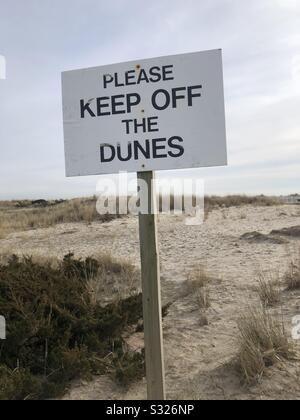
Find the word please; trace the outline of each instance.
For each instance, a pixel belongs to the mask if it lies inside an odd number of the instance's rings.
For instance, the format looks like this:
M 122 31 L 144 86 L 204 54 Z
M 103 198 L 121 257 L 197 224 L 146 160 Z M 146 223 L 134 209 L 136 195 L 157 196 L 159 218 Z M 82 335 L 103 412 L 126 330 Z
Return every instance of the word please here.
M 173 65 L 168 65 L 160 67 L 156 66 L 151 67 L 148 71 L 138 66 L 134 69 L 127 71 L 121 76 L 117 73 L 112 74 L 107 74 L 103 75 L 103 87 L 106 89 L 108 85 L 112 85 L 115 87 L 122 87 L 132 85 L 138 85 L 143 82 L 148 83 L 156 83 L 162 81 L 167 81 L 174 80 L 173 73 Z
M 86 116 L 95 117 L 99 117 L 122 114 L 131 113 L 133 109 L 141 104 L 142 99 L 139 93 L 130 93 L 128 94 L 123 94 L 94 98 L 87 101 L 83 99 L 80 100 L 80 112 L 81 118 L 85 118 Z M 202 85 L 195 85 L 197 86 L 179 87 L 173 88 L 169 91 L 165 89 L 159 89 L 154 92 L 151 97 L 151 102 L 154 109 L 158 111 L 162 111 L 171 108 L 176 109 L 180 101 L 184 101 L 191 108 L 194 104 L 194 98 L 201 98 L 201 93 Z

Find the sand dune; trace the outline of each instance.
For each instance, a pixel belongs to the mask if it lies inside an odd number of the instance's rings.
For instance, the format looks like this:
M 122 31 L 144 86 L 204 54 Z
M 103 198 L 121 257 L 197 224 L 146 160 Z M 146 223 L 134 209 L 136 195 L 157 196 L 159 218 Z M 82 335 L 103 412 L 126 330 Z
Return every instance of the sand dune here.
M 185 226 L 183 216 L 159 216 L 159 238 L 161 258 L 163 303 L 172 303 L 164 323 L 164 336 L 167 392 L 168 398 L 223 399 L 285 399 L 300 398 L 300 385 L 299 376 L 300 362 L 292 361 L 281 363 L 269 370 L 267 376 L 258 384 L 252 387 L 243 386 L 233 364 L 237 348 L 237 319 L 247 306 L 260 304 L 255 290 L 258 270 L 273 270 L 283 275 L 292 257 L 300 245 L 300 237 L 281 230 L 300 226 L 300 207 L 287 205 L 270 207 L 251 207 L 220 209 L 213 211 L 202 226 Z M 49 228 L 13 234 L 0 241 L 1 253 L 33 254 L 61 257 L 70 251 L 79 256 L 87 256 L 100 252 L 111 252 L 114 256 L 128 259 L 139 267 L 139 243 L 137 218 L 131 216 L 107 223 L 77 224 L 64 224 Z M 141 399 L 146 397 L 146 381 L 136 384 L 126 391 L 119 389 L 108 377 L 99 377 L 90 382 L 77 382 L 65 398 L 72 399 Z M 208 325 L 201 326 L 201 315 L 193 294 L 186 294 L 185 283 L 188 274 L 199 264 L 204 265 L 212 278 L 210 286 L 211 306 L 207 311 Z M 300 315 L 300 292 L 283 292 L 282 305 L 274 310 L 282 313 L 288 333 L 291 329 L 293 316 Z M 134 347 L 140 347 L 144 344 L 141 332 L 128 337 L 129 344 Z

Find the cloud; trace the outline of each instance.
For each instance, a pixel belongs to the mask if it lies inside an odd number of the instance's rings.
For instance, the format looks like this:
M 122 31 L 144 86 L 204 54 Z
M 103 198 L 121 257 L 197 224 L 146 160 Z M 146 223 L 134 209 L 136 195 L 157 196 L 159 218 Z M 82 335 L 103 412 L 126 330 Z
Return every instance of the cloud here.
M 66 179 L 64 175 L 64 160 L 60 76 L 60 71 L 156 56 L 223 47 L 228 135 L 229 168 L 201 170 L 192 173 L 207 176 L 207 188 L 213 192 L 250 192 L 260 188 L 264 191 L 293 191 L 299 179 L 299 166 L 294 162 L 300 154 L 299 110 L 300 106 L 299 90 L 300 82 L 299 50 L 300 4 L 298 0 L 254 0 L 247 2 L 232 0 L 172 0 L 156 0 L 149 2 L 117 0 L 110 2 L 95 0 L 26 0 L 2 1 L 0 20 L 1 53 L 7 58 L 7 80 L 0 80 L 0 197 L 59 197 L 94 193 L 98 177 Z

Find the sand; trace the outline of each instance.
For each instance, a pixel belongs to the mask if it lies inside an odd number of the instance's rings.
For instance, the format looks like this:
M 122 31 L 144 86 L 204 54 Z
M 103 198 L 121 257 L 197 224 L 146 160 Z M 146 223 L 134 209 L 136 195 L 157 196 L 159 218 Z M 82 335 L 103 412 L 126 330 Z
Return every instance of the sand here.
M 270 269 L 283 275 L 300 245 L 300 237 L 284 236 L 282 241 L 240 239 L 243 234 L 257 232 L 268 237 L 271 231 L 300 226 L 300 206 L 284 205 L 271 207 L 246 207 L 214 210 L 202 226 L 186 226 L 182 216 L 163 215 L 159 217 L 159 240 L 161 261 L 162 294 L 164 303 L 172 303 L 168 314 L 164 319 L 164 342 L 167 398 L 175 399 L 300 399 L 300 361 L 295 360 L 281 363 L 270 369 L 260 383 L 252 387 L 242 385 L 233 363 L 237 352 L 237 330 L 236 321 L 249 305 L 258 305 L 259 301 L 255 288 L 257 284 L 257 271 Z M 136 217 L 130 216 L 106 224 L 94 223 L 90 225 L 80 224 L 63 224 L 51 228 L 11 234 L 8 238 L 0 240 L 1 253 L 33 254 L 60 257 L 71 251 L 78 257 L 104 252 L 129 260 L 139 267 L 139 251 L 138 222 Z M 71 388 L 65 399 L 146 399 L 146 381 L 132 385 L 128 390 L 119 389 L 109 377 L 98 377 L 90 382 L 77 381 Z M 209 287 L 212 303 L 207 312 L 208 326 L 201 326 L 201 313 L 192 294 L 186 295 L 185 282 L 188 274 L 200 264 L 204 265 L 213 279 Z M 300 292 L 283 292 L 282 304 L 276 310 L 282 314 L 289 334 L 292 327 L 292 318 L 300 313 Z M 132 347 L 139 348 L 143 346 L 143 335 L 139 333 L 127 339 Z M 296 347 L 300 349 L 300 342 L 295 342 Z

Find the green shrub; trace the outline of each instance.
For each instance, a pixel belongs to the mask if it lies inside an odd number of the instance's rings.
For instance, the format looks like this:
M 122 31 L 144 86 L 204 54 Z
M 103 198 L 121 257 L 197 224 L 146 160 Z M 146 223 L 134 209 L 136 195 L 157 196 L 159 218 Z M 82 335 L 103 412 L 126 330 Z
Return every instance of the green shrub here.
M 3 341 L 0 354 L 0 399 L 37 399 L 54 398 L 63 394 L 71 380 L 80 377 L 88 377 L 95 373 L 100 374 L 109 373 L 118 378 L 118 381 L 127 385 L 129 381 L 139 378 L 144 369 L 144 360 L 140 353 L 129 352 L 123 344 L 122 334 L 127 326 L 137 324 L 142 317 L 142 296 L 137 294 L 123 300 L 119 300 L 103 307 L 91 298 L 87 282 L 101 270 L 112 270 L 109 266 L 103 266 L 103 262 L 90 258 L 83 260 L 77 260 L 70 253 L 55 267 L 49 263 L 34 262 L 32 258 L 22 258 L 12 257 L 6 265 L 0 265 L 0 312 L 7 320 L 7 340 Z M 112 357 L 108 364 L 107 357 L 111 353 Z M 113 267 L 118 267 L 116 262 Z M 118 271 L 122 276 L 122 270 Z

